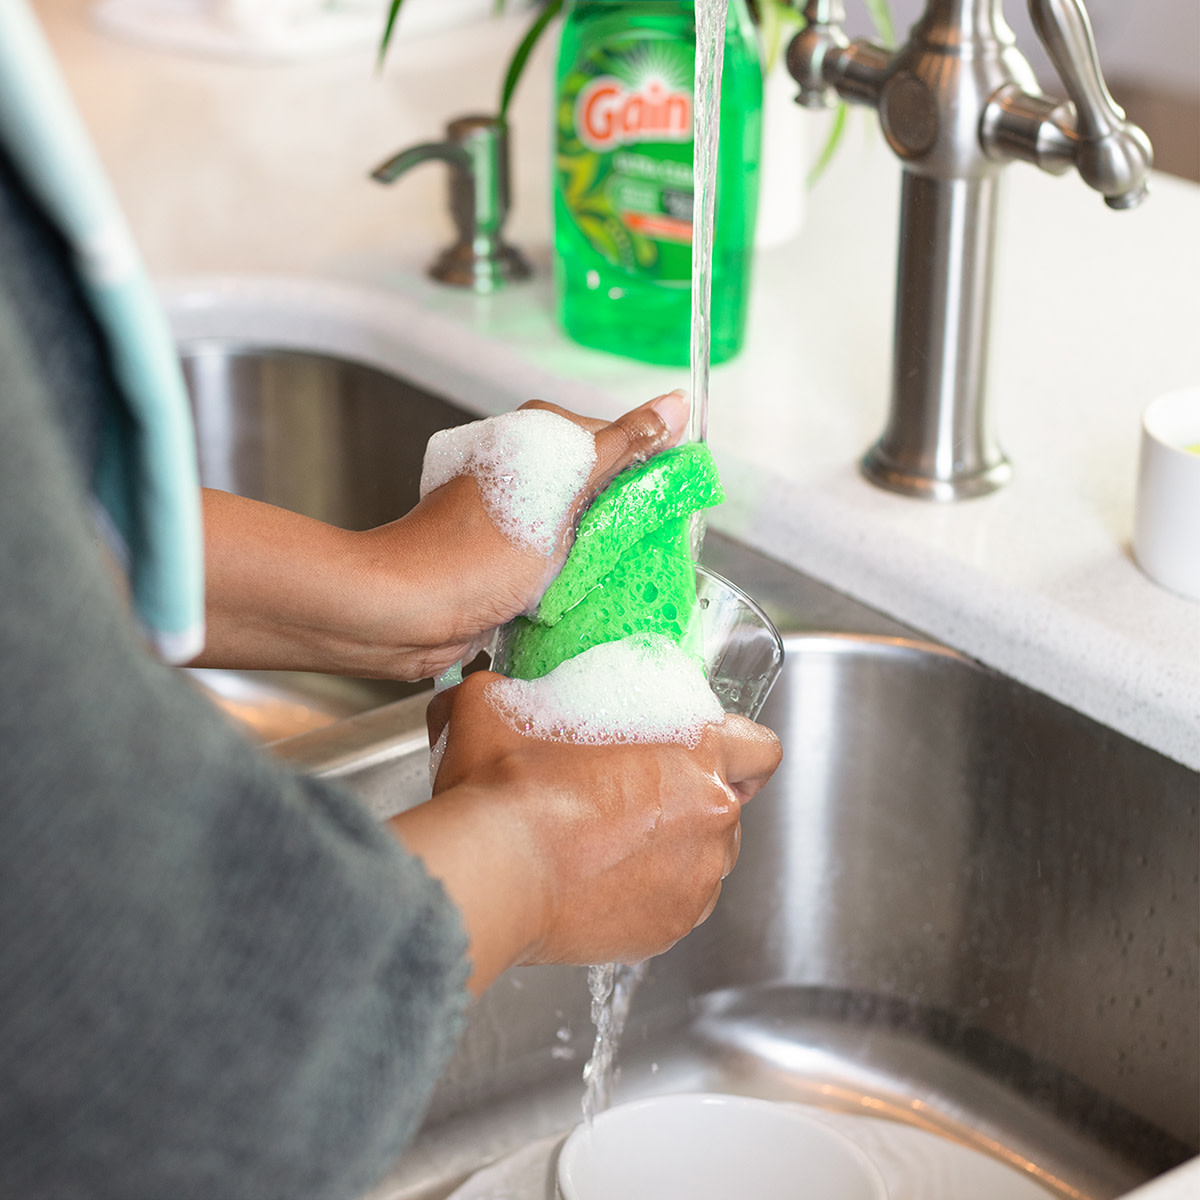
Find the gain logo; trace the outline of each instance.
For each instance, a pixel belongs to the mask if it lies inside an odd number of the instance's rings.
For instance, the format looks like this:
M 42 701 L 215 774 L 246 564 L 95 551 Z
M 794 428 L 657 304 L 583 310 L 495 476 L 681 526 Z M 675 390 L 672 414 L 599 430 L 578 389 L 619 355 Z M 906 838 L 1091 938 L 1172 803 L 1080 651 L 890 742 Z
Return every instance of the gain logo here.
M 589 82 L 578 95 L 575 107 L 575 128 L 580 139 L 589 149 L 602 152 L 624 145 L 647 141 L 665 141 L 686 142 L 692 140 L 692 94 L 688 91 L 670 88 L 660 77 L 648 77 L 633 91 L 614 76 L 599 76 Z

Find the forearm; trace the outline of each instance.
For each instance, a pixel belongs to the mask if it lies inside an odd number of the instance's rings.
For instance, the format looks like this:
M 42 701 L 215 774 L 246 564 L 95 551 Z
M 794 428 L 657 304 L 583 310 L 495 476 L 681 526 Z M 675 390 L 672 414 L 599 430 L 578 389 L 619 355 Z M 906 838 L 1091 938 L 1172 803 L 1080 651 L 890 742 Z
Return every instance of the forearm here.
M 389 612 L 394 625 L 387 645 L 365 636 L 364 610 L 376 604 L 382 566 L 365 534 L 348 531 L 283 509 L 219 491 L 205 490 L 203 497 L 206 563 L 206 645 L 194 666 L 311 670 L 368 676 L 394 676 L 404 669 L 397 661 L 396 638 L 404 626 L 406 614 L 420 605 L 405 584 L 404 572 L 394 571 L 389 582 Z M 404 554 L 402 544 L 391 550 L 397 556 Z
M 687 421 L 687 402 L 674 392 L 606 424 L 554 410 L 594 436 L 597 457 L 587 486 L 579 492 L 551 551 L 514 542 L 498 526 L 472 474 L 458 474 L 434 489 L 406 516 L 374 530 L 351 532 L 246 498 L 211 490 L 204 492 L 208 640 L 196 666 L 308 670 L 339 674 L 411 680 L 433 677 L 475 651 L 492 630 L 535 605 L 565 557 L 577 512 L 617 471 L 675 442 Z M 534 401 L 529 408 L 554 408 Z
M 482 790 L 465 785 L 442 793 L 436 799 L 389 820 L 388 827 L 408 851 L 423 860 L 426 870 L 439 881 L 458 909 L 467 932 L 472 971 L 467 987 L 478 996 L 508 967 L 527 960 L 543 935 L 548 916 L 542 869 L 532 841 L 496 789 Z

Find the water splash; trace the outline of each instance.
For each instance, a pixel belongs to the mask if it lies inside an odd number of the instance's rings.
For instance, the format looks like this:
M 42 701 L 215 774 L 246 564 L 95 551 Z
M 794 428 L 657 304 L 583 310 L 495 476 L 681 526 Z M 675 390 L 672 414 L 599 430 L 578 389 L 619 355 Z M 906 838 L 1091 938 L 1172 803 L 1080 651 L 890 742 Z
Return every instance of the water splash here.
M 589 966 L 588 981 L 591 998 L 591 1015 L 596 1031 L 592 1054 L 583 1071 L 585 1090 L 582 1106 L 585 1121 L 590 1129 L 594 1116 L 610 1107 L 616 1054 L 634 992 L 645 973 L 646 966 L 644 962 L 631 966 L 613 963 Z

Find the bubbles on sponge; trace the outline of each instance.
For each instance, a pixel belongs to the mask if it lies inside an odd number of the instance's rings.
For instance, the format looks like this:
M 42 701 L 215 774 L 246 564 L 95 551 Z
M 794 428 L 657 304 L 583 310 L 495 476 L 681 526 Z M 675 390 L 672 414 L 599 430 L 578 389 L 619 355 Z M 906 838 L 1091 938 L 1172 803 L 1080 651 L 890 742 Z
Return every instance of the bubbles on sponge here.
M 553 625 L 582 599 L 642 538 L 665 526 L 678 527 L 678 521 L 694 512 L 720 504 L 725 498 L 711 453 L 703 443 L 689 443 L 665 451 L 619 474 L 584 514 L 570 555 L 558 577 L 548 587 L 534 616 L 539 624 Z
M 548 674 L 533 680 L 502 678 L 490 683 L 485 694 L 490 703 L 518 730 L 540 739 L 596 745 L 619 743 L 680 743 L 694 749 L 707 724 L 723 721 L 724 711 L 708 684 L 699 660 L 679 647 L 670 637 L 648 633 L 598 645 L 562 663 Z
M 459 475 L 471 474 L 476 480 L 485 509 L 498 529 L 515 545 L 551 555 L 577 496 L 586 484 L 596 460 L 593 435 L 559 414 L 540 409 L 523 409 L 434 433 L 427 446 L 420 485 L 421 498 Z
M 502 634 L 501 660 L 506 674 L 527 679 L 542 677 L 562 662 L 594 646 L 639 633 L 660 633 L 686 648 L 697 649 L 695 568 L 688 547 L 687 518 L 680 518 L 647 535 L 626 552 L 575 606 L 564 612 L 554 626 L 544 626 L 524 618 L 516 618 Z

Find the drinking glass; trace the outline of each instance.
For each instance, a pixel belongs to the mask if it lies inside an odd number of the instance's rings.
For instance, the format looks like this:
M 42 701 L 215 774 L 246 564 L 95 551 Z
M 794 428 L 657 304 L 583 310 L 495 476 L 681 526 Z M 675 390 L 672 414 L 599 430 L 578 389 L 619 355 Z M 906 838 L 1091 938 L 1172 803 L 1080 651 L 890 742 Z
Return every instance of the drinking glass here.
M 772 622 L 763 611 L 742 589 L 704 566 L 695 567 L 698 604 L 694 625 L 685 632 L 684 645 L 701 655 L 708 683 L 725 711 L 756 719 L 782 667 L 784 654 L 782 641 Z M 493 669 L 506 674 L 508 642 L 502 628 L 493 647 Z
M 697 565 L 696 576 L 699 605 L 699 642 L 709 684 L 725 711 L 756 719 L 782 668 L 784 655 L 783 643 L 772 621 L 749 595 L 730 581 L 703 566 Z

